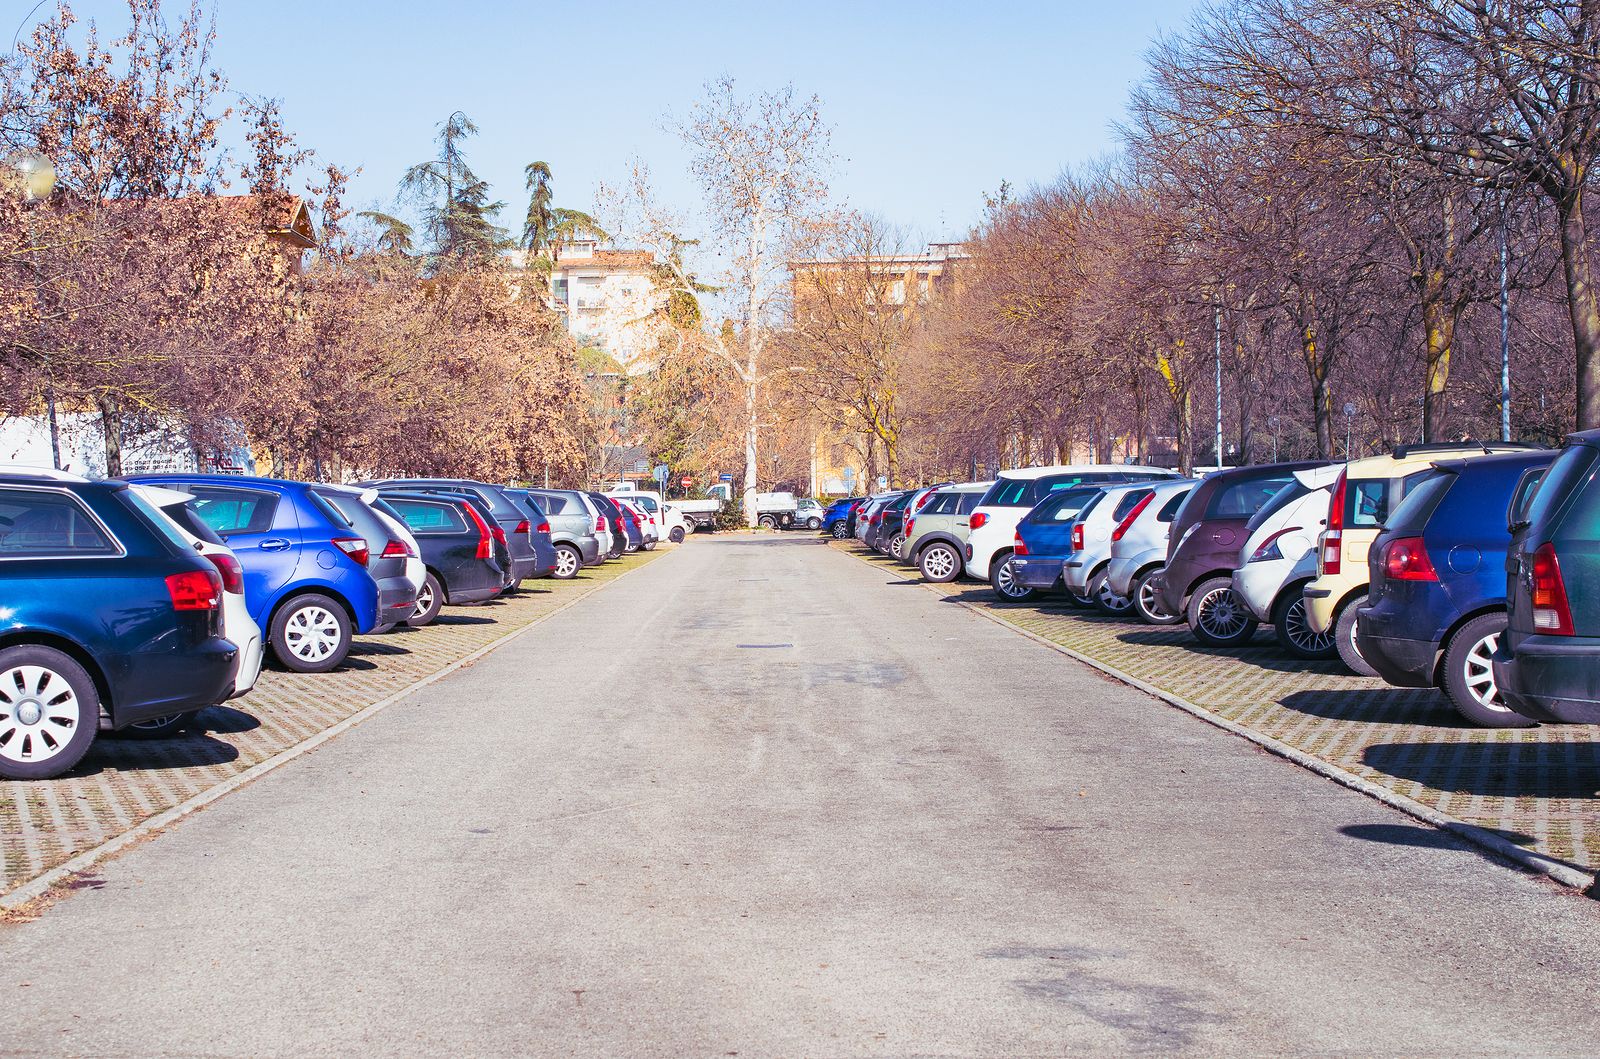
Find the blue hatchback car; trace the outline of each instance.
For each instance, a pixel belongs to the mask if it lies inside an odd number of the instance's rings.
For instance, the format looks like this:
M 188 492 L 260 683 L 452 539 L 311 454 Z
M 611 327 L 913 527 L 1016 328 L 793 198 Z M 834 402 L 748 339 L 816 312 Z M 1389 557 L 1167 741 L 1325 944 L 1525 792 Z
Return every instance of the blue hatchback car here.
M 221 635 L 223 579 L 211 561 L 196 552 L 173 524 L 119 481 L 89 482 L 58 475 L 0 472 L 0 778 L 41 779 L 59 775 L 79 762 L 101 728 L 117 730 L 220 703 L 231 694 L 239 660 L 239 649 Z
M 1078 517 L 1102 492 L 1104 483 L 1065 488 L 1049 494 L 1024 516 L 1017 526 L 1012 566 L 1017 582 L 1025 591 L 1011 598 L 1020 601 L 1031 598 L 1034 593 L 1061 587 L 1064 562 L 1075 550 L 1072 531 Z
M 129 476 L 132 480 L 192 493 L 196 512 L 232 549 L 243 569 L 246 603 L 278 661 L 293 672 L 326 672 L 341 664 L 356 634 L 371 632 L 390 621 L 383 608 L 378 585 L 367 568 L 370 545 L 306 483 L 233 475 L 156 474 Z
M 1524 507 L 1557 452 L 1536 450 L 1464 460 L 1436 461 L 1434 474 L 1414 487 L 1390 515 L 1369 551 L 1369 599 L 1357 612 L 1357 643 L 1362 655 L 1388 683 L 1404 687 L 1440 687 L 1463 718 L 1484 727 L 1513 727 L 1533 723 L 1505 705 L 1496 685 L 1490 660 L 1507 625 L 1506 560 L 1512 537 L 1507 522 Z
M 852 515 L 858 506 L 864 501 L 866 497 L 848 497 L 834 501 L 829 505 L 824 514 L 821 529 L 821 534 L 838 539 L 847 539 L 853 532 Z

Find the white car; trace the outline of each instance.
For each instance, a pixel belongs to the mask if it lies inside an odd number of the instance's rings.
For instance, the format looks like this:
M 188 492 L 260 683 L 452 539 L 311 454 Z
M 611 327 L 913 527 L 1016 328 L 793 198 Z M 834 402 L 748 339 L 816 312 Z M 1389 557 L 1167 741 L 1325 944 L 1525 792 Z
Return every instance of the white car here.
M 1114 531 L 1107 568 L 1107 584 L 1111 591 L 1132 601 L 1134 611 L 1144 623 L 1158 626 L 1176 624 L 1182 617 L 1162 610 L 1156 589 L 1159 577 L 1165 565 L 1171 526 L 1183 501 L 1196 483 L 1190 478 L 1155 484 L 1152 501 L 1124 528 L 1119 526 L 1120 538 Z
M 1010 565 L 1017 526 L 1025 514 L 1050 493 L 1079 484 L 1114 484 L 1179 477 L 1169 469 L 1132 465 L 1105 465 L 1091 464 L 1024 468 L 1002 471 L 971 515 L 965 568 L 968 575 L 980 580 L 988 580 L 1002 599 L 1025 599 L 1031 591 L 1015 580 Z
M 637 500 L 634 495 L 608 494 L 618 504 L 624 507 L 634 515 L 640 528 L 642 541 L 641 546 L 643 550 L 653 550 L 661 538 L 657 521 Z
M 615 499 L 630 501 L 633 507 L 640 509 L 654 520 L 657 531 L 657 539 L 679 543 L 696 528 L 694 523 L 656 492 L 617 488 L 605 494 Z
M 150 485 L 134 484 L 128 488 L 162 517 L 162 525 L 170 528 L 189 547 L 203 555 L 217 567 L 224 584 L 221 634 L 239 648 L 239 664 L 230 698 L 240 697 L 252 689 L 263 665 L 264 645 L 261 629 L 251 617 L 245 599 L 241 568 L 234 554 L 190 506 L 195 498 L 192 494 Z M 132 726 L 138 734 L 150 736 L 176 730 L 186 718 L 177 714 Z
M 1232 592 L 1258 620 L 1273 624 L 1281 647 L 1298 658 L 1315 659 L 1332 658 L 1335 652 L 1332 631 L 1317 633 L 1308 624 L 1302 592 L 1306 584 L 1316 577 L 1316 541 L 1326 526 L 1332 489 L 1344 466 L 1335 464 L 1296 471 L 1292 482 L 1276 494 L 1247 524 L 1245 541 L 1233 575 Z

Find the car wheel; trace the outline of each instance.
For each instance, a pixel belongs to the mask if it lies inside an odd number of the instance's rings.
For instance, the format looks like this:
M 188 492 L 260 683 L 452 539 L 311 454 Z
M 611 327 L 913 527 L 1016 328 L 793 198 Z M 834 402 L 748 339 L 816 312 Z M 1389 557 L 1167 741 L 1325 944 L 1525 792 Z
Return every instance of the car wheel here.
M 1336 616 L 1333 628 L 1334 642 L 1341 661 L 1355 674 L 1368 677 L 1376 677 L 1380 674 L 1362 658 L 1356 642 L 1357 614 L 1358 607 L 1364 596 L 1358 596 L 1346 603 Z
M 770 516 L 761 516 L 758 520 L 758 524 L 760 528 L 771 530 L 776 528 L 776 520 Z
M 1309 625 L 1304 599 L 1299 590 L 1301 586 L 1296 586 L 1293 590 L 1283 595 L 1276 608 L 1273 618 L 1274 630 L 1279 644 L 1285 652 L 1297 658 L 1308 660 L 1324 660 L 1333 658 L 1337 653 L 1332 632 L 1317 633 Z
M 905 543 L 905 538 L 903 534 L 897 533 L 889 541 L 887 554 L 893 559 L 897 561 L 902 558 Z
M 441 584 L 432 572 L 427 572 L 422 586 L 419 590 L 414 611 L 405 621 L 410 628 L 422 628 L 432 623 L 436 618 L 443 604 L 444 593 Z
M 1121 617 L 1127 614 L 1132 606 L 1132 600 L 1114 593 L 1110 588 L 1108 570 L 1102 569 L 1090 577 L 1087 587 L 1094 606 L 1104 614 L 1111 617 Z
M 642 549 L 646 551 L 652 551 L 656 548 L 658 541 L 649 541 L 642 544 Z
M 1189 605 L 1188 622 L 1194 636 L 1204 645 L 1216 647 L 1234 647 L 1248 642 L 1253 636 L 1259 624 L 1233 592 L 1231 577 L 1213 577 L 1201 583 L 1192 594 Z
M 806 525 L 807 528 L 814 531 L 820 529 L 821 525 L 821 520 L 816 517 L 812 517 L 807 520 Z
M 94 741 L 99 723 L 100 702 L 94 683 L 82 666 L 61 651 L 37 645 L 25 645 L 0 650 L 0 777 L 22 780 L 53 778 L 76 766 Z
M 1469 621 L 1452 636 L 1442 662 L 1443 689 L 1460 715 L 1475 725 L 1493 728 L 1527 727 L 1537 723 L 1506 706 L 1498 691 L 1490 660 L 1507 625 L 1507 616 L 1504 612 L 1482 615 Z
M 1154 626 L 1172 626 L 1183 620 L 1181 615 L 1167 611 L 1161 603 L 1159 590 L 1164 568 L 1155 567 L 1139 575 L 1131 587 L 1132 609 L 1142 622 Z
M 119 730 L 115 734 L 128 738 L 155 740 L 175 737 L 192 722 L 199 711 L 195 710 L 141 721 Z
M 933 583 L 950 583 L 958 578 L 962 569 L 962 561 L 955 549 L 948 544 L 940 542 L 935 542 L 923 548 L 918 559 L 919 570 L 924 579 Z
M 1003 560 L 997 563 L 991 563 L 990 580 L 992 589 L 1003 602 L 1016 603 L 1031 601 L 1038 595 L 1037 591 L 1022 585 L 1017 579 L 1013 563 L 1014 556 L 1007 554 Z
M 325 673 L 341 663 L 349 652 L 352 637 L 349 619 L 341 605 L 329 597 L 319 594 L 308 594 L 295 597 L 281 607 L 272 620 L 271 637 L 274 653 L 280 663 L 292 671 L 303 673 Z
M 582 556 L 577 548 L 568 544 L 561 544 L 556 546 L 556 563 L 551 575 L 555 578 L 563 580 L 575 578 L 582 567 Z
M 683 526 L 672 527 L 672 529 L 669 534 L 669 540 L 675 544 L 681 544 L 686 538 L 687 532 Z
M 840 540 L 847 539 L 850 535 L 850 531 L 848 526 L 844 521 L 835 522 L 831 530 L 832 538 Z

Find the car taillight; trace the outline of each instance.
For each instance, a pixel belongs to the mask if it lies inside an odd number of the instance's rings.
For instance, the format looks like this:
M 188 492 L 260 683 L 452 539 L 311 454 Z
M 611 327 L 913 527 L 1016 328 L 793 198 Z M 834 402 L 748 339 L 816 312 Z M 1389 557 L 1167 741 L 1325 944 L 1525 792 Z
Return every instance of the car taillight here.
M 604 517 L 597 515 L 594 527 L 594 531 L 597 533 L 605 532 L 606 526 Z
M 987 514 L 981 512 L 972 514 L 969 521 L 969 530 L 975 530 L 981 528 L 988 520 Z
M 550 525 L 547 521 L 545 522 L 541 522 L 536 529 L 535 532 L 547 534 L 551 532 Z
M 370 552 L 367 542 L 362 538 L 357 537 L 353 538 L 333 538 L 332 543 L 342 551 L 363 566 L 368 564 L 370 557 Z
M 914 517 L 906 521 L 904 528 L 904 534 L 909 540 L 913 535 L 915 519 Z
M 1030 554 L 1024 541 L 1019 532 L 1014 536 L 1013 549 L 1014 555 L 1024 556 Z
M 919 498 L 913 509 L 913 513 L 920 511 L 923 506 L 925 506 L 935 493 L 930 492 Z
M 1154 496 L 1154 491 L 1145 494 L 1115 528 L 1111 536 L 1113 542 L 1120 541 L 1140 515 L 1151 502 Z
M 1566 591 L 1556 551 L 1552 543 L 1547 542 L 1538 548 L 1533 557 L 1532 580 L 1533 627 L 1540 632 L 1556 635 L 1573 635 L 1573 624 Z
M 1395 538 L 1386 544 L 1384 555 L 1384 565 L 1385 575 L 1389 580 L 1437 582 L 1440 578 L 1427 554 L 1421 537 Z
M 1085 530 L 1082 522 L 1074 524 L 1071 533 L 1071 546 L 1074 551 L 1084 550 L 1085 544 Z
M 1302 527 L 1295 526 L 1282 529 L 1272 534 L 1261 543 L 1250 556 L 1247 562 L 1252 563 L 1271 560 L 1280 560 L 1284 558 L 1279 542 L 1281 538 L 1288 534 L 1301 531 Z
M 175 611 L 214 611 L 220 605 L 224 582 L 219 573 L 208 570 L 193 570 L 167 576 L 165 581 Z
M 527 534 L 531 532 L 531 522 L 527 519 L 522 519 L 516 526 L 513 532 L 519 534 Z
M 475 508 L 469 504 L 464 508 L 480 536 L 475 554 L 475 558 L 479 560 L 487 560 L 493 558 L 493 538 L 487 524 Z
M 222 553 L 212 553 L 204 555 L 217 569 L 222 581 L 223 591 L 242 595 L 244 591 L 241 566 L 233 555 Z
M 1342 470 L 1332 491 L 1326 530 L 1320 535 L 1319 560 L 1319 575 L 1339 575 L 1342 567 L 1342 532 L 1345 510 L 1347 479 L 1347 472 Z
M 508 546 L 507 537 L 504 531 L 500 526 L 496 525 L 491 528 L 491 534 L 494 540 L 503 546 Z

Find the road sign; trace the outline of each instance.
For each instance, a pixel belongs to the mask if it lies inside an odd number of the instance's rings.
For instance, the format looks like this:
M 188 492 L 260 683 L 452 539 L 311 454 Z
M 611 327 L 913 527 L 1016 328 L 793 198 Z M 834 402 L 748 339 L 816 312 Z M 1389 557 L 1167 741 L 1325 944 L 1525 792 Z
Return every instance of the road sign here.
M 652 475 L 653 479 L 659 483 L 664 488 L 669 478 L 670 472 L 668 466 L 663 463 L 654 467 Z
M 680 479 L 680 485 L 686 488 L 692 486 L 696 480 L 692 477 L 687 477 L 687 476 Z
M 727 482 L 731 483 L 733 480 L 733 475 L 729 473 L 724 473 L 719 476 L 719 480 L 723 482 Z
M 877 480 L 879 488 L 882 489 L 886 487 L 888 483 L 888 479 L 884 476 L 880 475 Z

